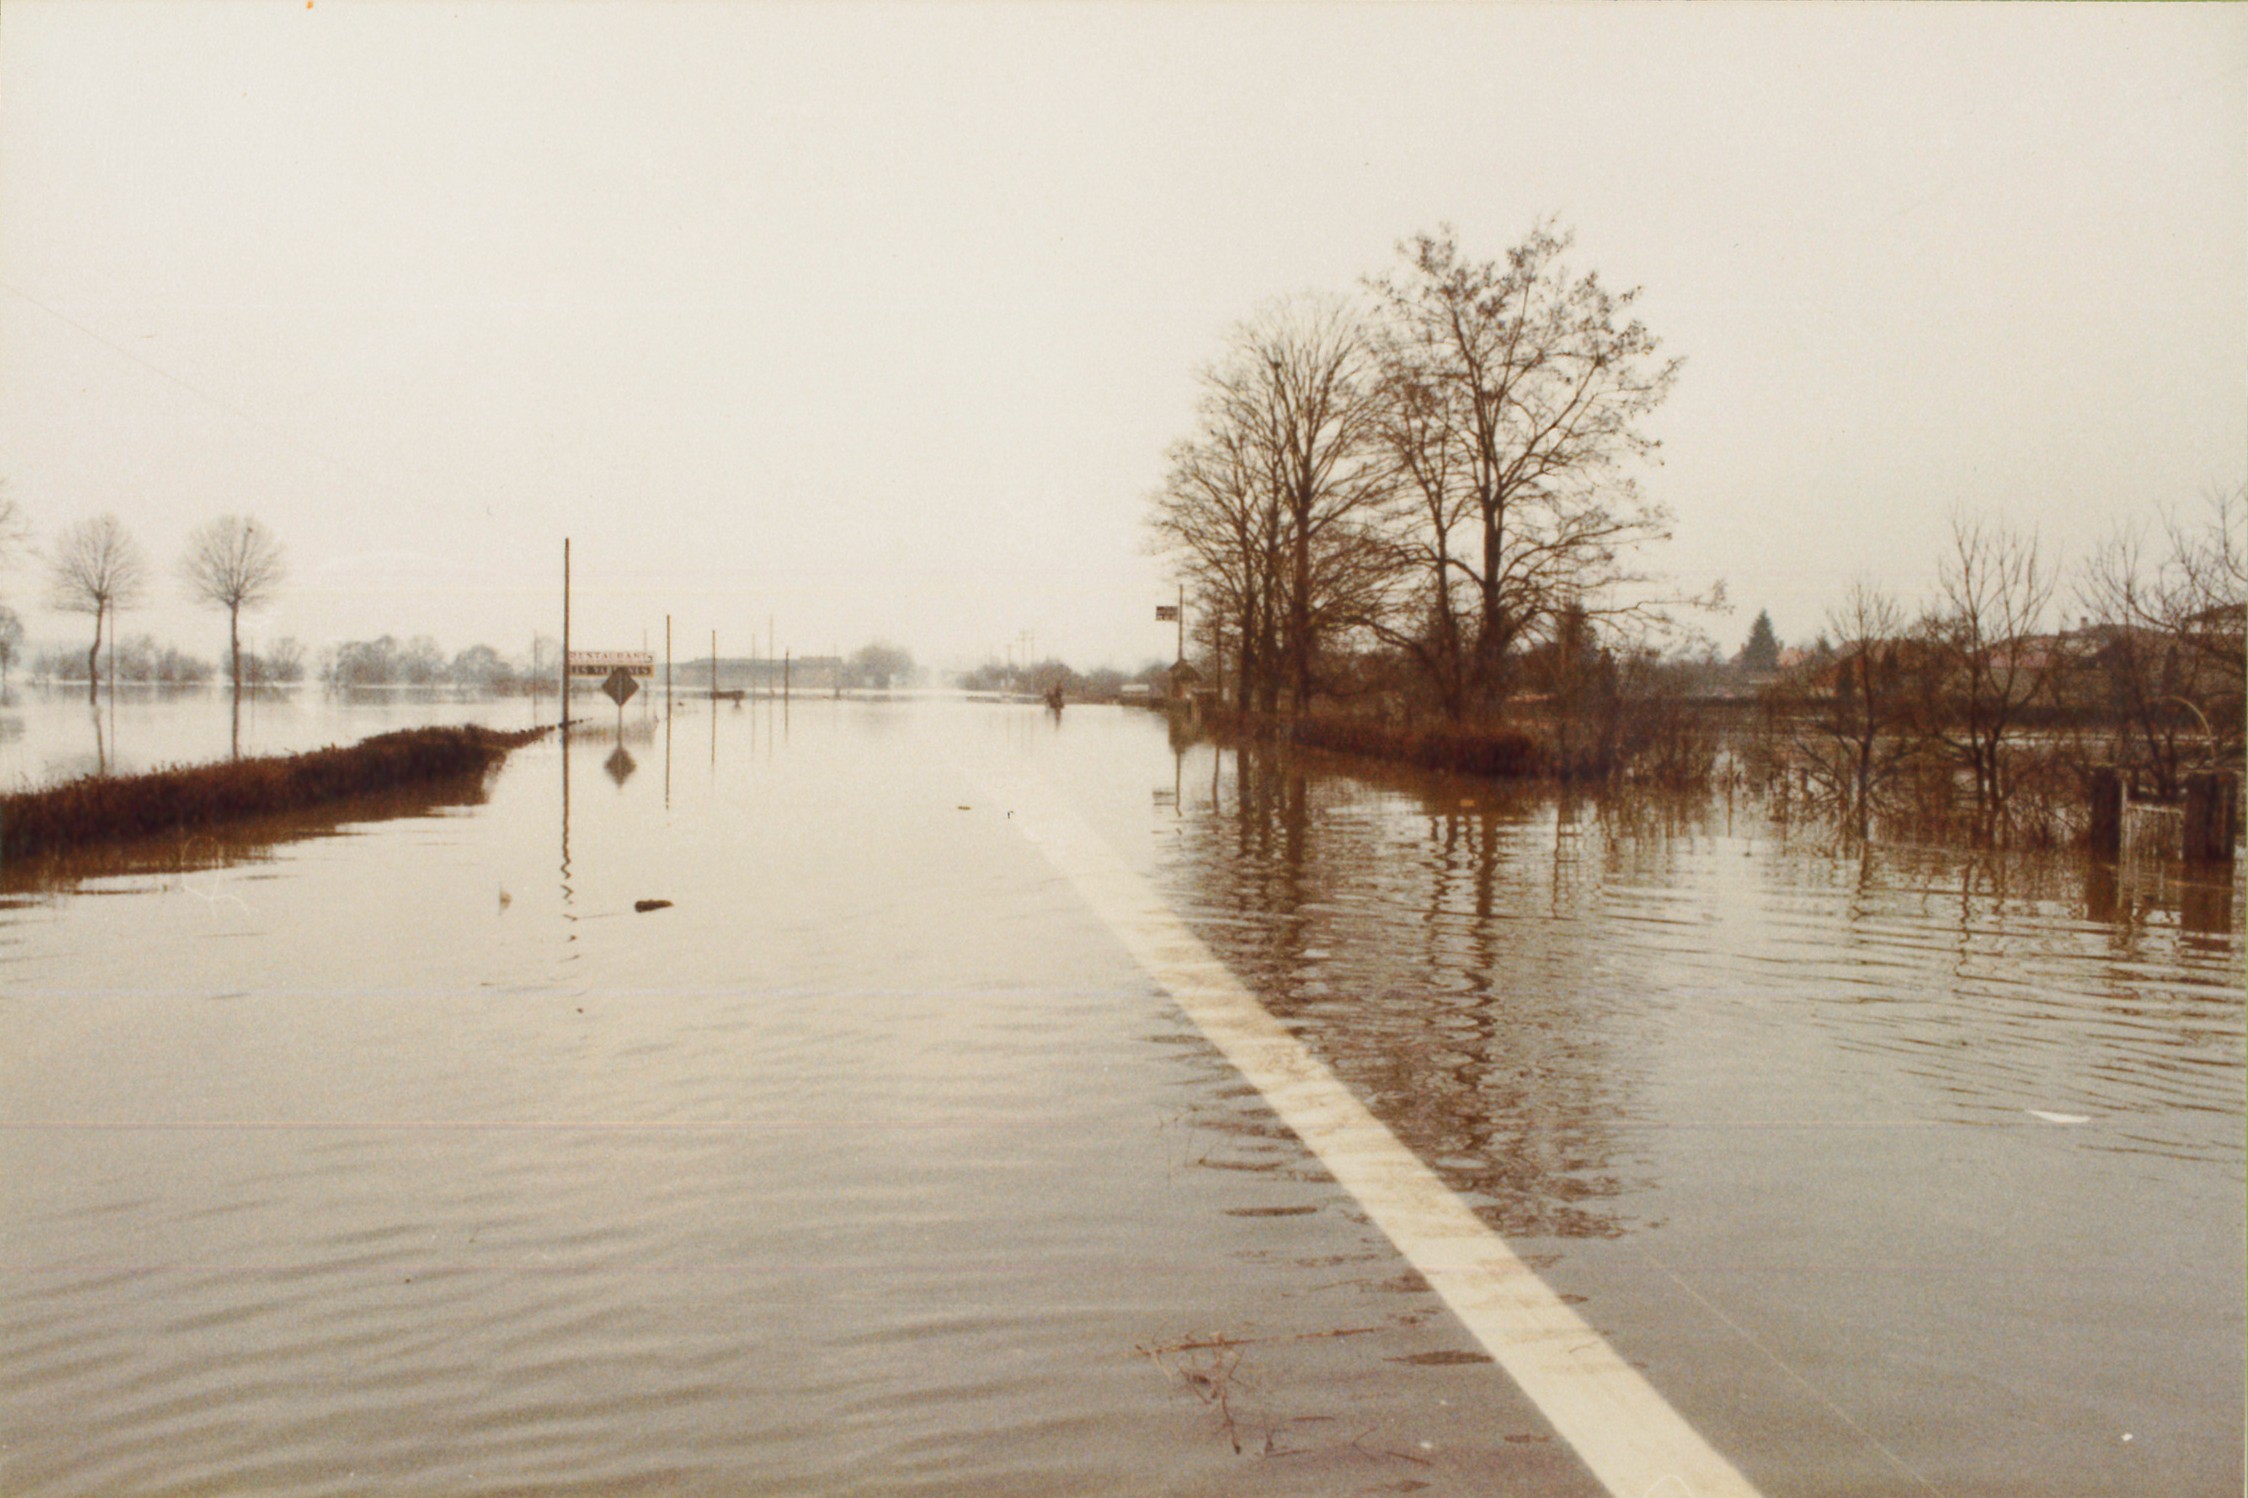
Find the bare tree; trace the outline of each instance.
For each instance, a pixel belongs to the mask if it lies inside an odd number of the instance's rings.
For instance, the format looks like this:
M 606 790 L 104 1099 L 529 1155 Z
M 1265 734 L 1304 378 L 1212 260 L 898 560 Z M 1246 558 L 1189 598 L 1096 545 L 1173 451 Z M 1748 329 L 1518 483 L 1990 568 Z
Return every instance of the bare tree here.
M 7 672 L 21 650 L 25 632 L 21 619 L 13 609 L 0 604 L 0 694 L 5 694 Z
M 1155 551 L 1169 556 L 1195 590 L 1198 621 L 1228 621 L 1235 639 L 1239 707 L 1246 712 L 1255 708 L 1259 691 L 1271 691 L 1277 662 L 1275 600 L 1283 530 L 1277 495 L 1242 431 L 1226 422 L 1222 410 L 1205 401 L 1200 431 L 1172 448 L 1164 484 L 1154 497 L 1151 521 Z
M 1470 689 L 1472 623 L 1476 607 L 1473 595 L 1463 596 L 1471 573 L 1453 550 L 1475 504 L 1471 487 L 1462 480 L 1463 444 L 1450 439 L 1454 422 L 1447 408 L 1457 391 L 1421 366 L 1421 351 L 1386 328 L 1383 339 L 1385 397 L 1380 433 L 1407 496 L 1395 534 L 1395 560 L 1407 583 L 1405 615 L 1377 630 L 1386 641 L 1404 650 L 1428 684 L 1443 716 L 1454 721 L 1465 715 Z
M 0 477 L 0 571 L 10 570 L 20 560 L 29 546 L 30 528 L 18 504 L 7 491 L 7 481 Z M 7 670 L 20 652 L 25 633 L 20 616 L 11 608 L 0 604 L 0 694 L 5 692 Z
M 10 568 L 23 557 L 29 545 L 31 528 L 19 505 L 7 491 L 7 481 L 0 478 L 0 570 Z
M 1828 617 L 1827 627 L 1837 643 L 1824 665 L 1775 689 L 1792 732 L 1797 761 L 1834 803 L 1856 837 L 1866 836 L 1874 807 L 1887 783 L 1916 759 L 1922 740 L 1912 701 L 1914 656 L 1925 647 L 1904 637 L 1904 615 L 1897 602 L 1867 581 L 1859 578 Z
M 2151 562 L 2143 530 L 2123 529 L 2088 559 L 2077 579 L 2076 598 L 2089 617 L 2088 664 L 2117 726 L 2117 758 L 2150 771 L 2158 796 L 2174 795 L 2190 763 L 2238 764 L 2242 749 L 2244 678 L 2248 678 L 2248 652 L 2243 649 L 2248 613 L 2248 485 L 2209 493 L 2199 520 L 2169 512 L 2162 523 L 2168 554 Z
M 89 656 L 89 702 L 97 700 L 100 652 L 104 626 L 118 610 L 140 602 L 148 574 L 141 550 L 114 515 L 107 514 L 70 525 L 62 534 L 49 561 L 50 606 L 61 611 L 94 615 L 95 633 Z
M 2172 556 L 2155 583 L 2155 606 L 2183 641 L 2238 687 L 2248 672 L 2248 649 L 2244 649 L 2244 623 L 2248 623 L 2248 484 L 2207 494 L 2203 520 L 2198 524 L 2172 513 L 2164 519 Z
M 229 515 L 212 520 L 193 533 L 179 565 L 181 577 L 193 601 L 228 611 L 230 628 L 229 659 L 234 691 L 239 698 L 243 680 L 238 621 L 243 610 L 255 610 L 273 601 L 286 574 L 282 547 L 271 531 L 254 519 Z
M 1939 569 L 1938 606 L 1927 627 L 1939 654 L 1937 738 L 1973 777 L 1980 835 L 1989 838 L 1999 835 L 2013 784 L 2006 750 L 2026 714 L 2060 677 L 2057 645 L 2040 638 L 2057 578 L 2034 533 L 2020 533 L 1993 522 L 1961 515 L 1953 518 L 1950 551 Z
M 1269 488 L 1281 526 L 1283 553 L 1273 581 L 1279 596 L 1284 671 L 1292 712 L 1305 712 L 1313 692 L 1312 667 L 1322 641 L 1365 620 L 1379 588 L 1384 510 L 1394 489 L 1377 445 L 1380 400 L 1372 349 L 1359 315 L 1344 302 L 1329 298 L 1305 298 L 1274 303 L 1235 330 L 1228 355 L 1204 380 L 1219 427 L 1237 433 L 1251 471 Z
M 1164 483 L 1152 499 L 1153 542 L 1194 586 L 1199 615 L 1228 620 L 1235 639 L 1240 705 L 1274 710 L 1284 689 L 1293 712 L 1303 712 L 1315 690 L 1315 668 L 1327 646 L 1381 616 L 1390 574 L 1383 510 L 1393 489 L 1374 437 L 1378 409 L 1370 347 L 1356 311 L 1338 300 L 1309 298 L 1274 303 L 1233 331 L 1226 354 L 1203 374 L 1195 433 L 1171 449 Z
M 1668 513 L 1643 497 L 1626 469 L 1631 460 L 1652 458 L 1658 445 L 1639 425 L 1669 393 L 1680 365 L 1658 355 L 1659 341 L 1629 313 L 1637 291 L 1610 292 L 1594 273 L 1575 277 L 1562 263 L 1570 237 L 1542 223 L 1499 262 L 1464 259 L 1449 227 L 1402 245 L 1403 267 L 1373 286 L 1386 311 L 1384 355 L 1392 447 L 1451 449 L 1443 459 L 1404 460 L 1436 535 L 1424 538 L 1419 560 L 1439 572 L 1423 593 L 1442 618 L 1456 572 L 1476 601 L 1471 680 L 1486 709 L 1503 703 L 1510 656 L 1519 643 L 1551 628 L 1565 607 L 1592 617 L 1653 606 L 1628 594 L 1646 580 L 1630 559 L 1638 543 L 1667 538 Z M 1456 546 L 1449 537 L 1454 524 L 1467 532 Z

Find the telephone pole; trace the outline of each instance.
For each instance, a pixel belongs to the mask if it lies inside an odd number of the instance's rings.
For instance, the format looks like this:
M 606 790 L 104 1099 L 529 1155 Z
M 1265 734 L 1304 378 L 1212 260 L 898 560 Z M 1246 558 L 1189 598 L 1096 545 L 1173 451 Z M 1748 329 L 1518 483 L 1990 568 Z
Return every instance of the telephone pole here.
M 560 673 L 560 702 L 559 711 L 560 727 L 566 731 L 568 724 L 568 708 L 570 625 L 570 539 L 565 537 L 563 565 L 563 613 Z

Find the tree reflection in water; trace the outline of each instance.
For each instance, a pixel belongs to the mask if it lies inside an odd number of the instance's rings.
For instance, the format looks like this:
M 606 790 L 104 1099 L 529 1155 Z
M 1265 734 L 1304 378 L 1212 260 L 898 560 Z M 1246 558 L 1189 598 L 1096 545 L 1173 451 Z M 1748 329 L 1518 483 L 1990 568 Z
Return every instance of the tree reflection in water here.
M 1416 1151 L 1510 1236 L 1608 1236 L 1629 1227 L 1616 1205 L 1639 1163 L 1615 1128 L 1628 1114 L 1637 1070 L 1610 1041 L 1617 1013 L 1603 987 L 1598 952 L 1568 928 L 1569 907 L 1585 894 L 1575 828 L 1543 796 L 1491 785 L 1420 783 L 1412 826 L 1370 804 L 1364 789 L 1272 751 L 1235 750 L 1231 792 L 1212 795 L 1218 811 L 1188 821 L 1172 873 L 1177 893 L 1221 957 Z M 1560 920 L 1522 921 L 1525 908 Z
M 2102 1106 L 2221 1107 L 2236 1073 L 2207 1074 L 2212 1036 L 2236 1028 L 2240 889 L 2220 870 L 2098 865 L 2079 853 L 1882 845 L 1817 836 L 1719 796 L 1622 789 L 1586 797 L 1553 787 L 1421 776 L 1251 746 L 1226 750 L 1208 798 L 1183 811 L 1167 874 L 1172 896 L 1222 958 L 1420 1155 L 1509 1235 L 1617 1235 L 1659 1209 L 1651 1191 L 1678 1163 L 1653 1130 L 1685 1086 L 1721 1109 L 1821 1114 L 1832 1086 L 1911 1086 L 1927 1117 L 1977 1123 L 2015 1120 L 2062 1076 Z M 2213 1149 L 2187 1113 L 2146 1129 L 2128 1145 L 2202 1159 Z

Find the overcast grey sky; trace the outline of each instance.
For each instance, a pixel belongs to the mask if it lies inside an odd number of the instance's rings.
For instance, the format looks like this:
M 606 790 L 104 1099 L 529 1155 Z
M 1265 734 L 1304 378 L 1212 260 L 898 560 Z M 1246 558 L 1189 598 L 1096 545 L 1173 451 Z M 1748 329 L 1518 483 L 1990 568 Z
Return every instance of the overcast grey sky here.
M 179 603 L 168 565 L 194 523 L 228 510 L 264 518 L 289 544 L 294 582 L 255 633 L 326 641 L 387 631 L 519 650 L 555 620 L 561 536 L 576 538 L 580 644 L 633 646 L 671 611 L 688 653 L 716 626 L 723 649 L 774 615 L 799 654 L 890 634 L 929 659 L 972 660 L 1033 629 L 1042 652 L 1129 664 L 1168 650 L 1150 615 L 1169 583 L 1143 551 L 1143 504 L 1227 325 L 1276 293 L 1353 287 L 1412 232 L 1450 220 L 1473 252 L 1495 256 L 1546 213 L 1577 231 L 1574 263 L 1644 289 L 1643 316 L 1687 368 L 1658 423 L 1665 459 L 1647 483 L 1678 515 L 1663 566 L 1694 586 L 1723 576 L 1738 610 L 1710 627 L 1730 647 L 1766 605 L 1786 638 L 1806 638 L 1854 571 L 1916 594 L 1955 503 L 1998 511 L 2078 554 L 2122 519 L 2241 479 L 2248 442 L 2248 11 L 2238 6 L 1342 6 L 94 4 L 0 2 L 0 471 L 41 532 L 113 509 L 163 565 L 151 604 L 125 621 L 215 655 L 224 625 Z M 80 636 L 26 568 L 0 582 L 41 639 Z

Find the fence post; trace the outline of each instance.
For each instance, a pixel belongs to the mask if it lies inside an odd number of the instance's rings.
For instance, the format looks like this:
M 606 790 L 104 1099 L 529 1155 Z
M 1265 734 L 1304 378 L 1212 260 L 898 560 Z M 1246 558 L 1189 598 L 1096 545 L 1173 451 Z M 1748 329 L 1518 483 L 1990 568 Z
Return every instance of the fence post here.
M 2182 836 L 2182 854 L 2187 861 L 2227 863 L 2232 862 L 2238 815 L 2238 782 L 2234 773 L 2198 773 L 2187 781 Z
M 2099 766 L 2090 771 L 2089 798 L 2090 803 L 2088 837 L 2090 849 L 2094 856 L 2111 860 L 2120 857 L 2122 830 L 2122 781 L 2115 766 Z

